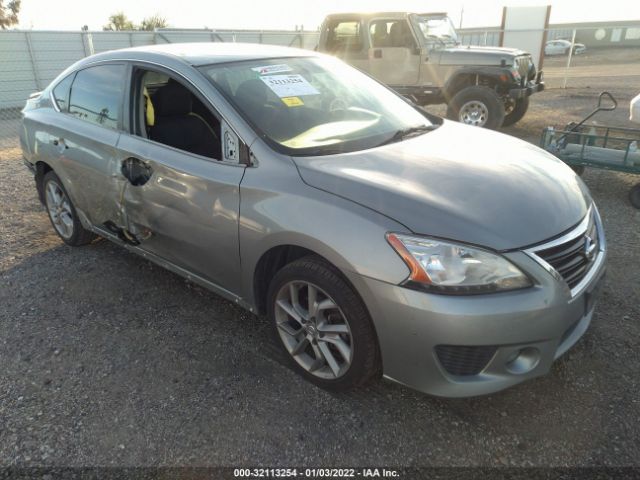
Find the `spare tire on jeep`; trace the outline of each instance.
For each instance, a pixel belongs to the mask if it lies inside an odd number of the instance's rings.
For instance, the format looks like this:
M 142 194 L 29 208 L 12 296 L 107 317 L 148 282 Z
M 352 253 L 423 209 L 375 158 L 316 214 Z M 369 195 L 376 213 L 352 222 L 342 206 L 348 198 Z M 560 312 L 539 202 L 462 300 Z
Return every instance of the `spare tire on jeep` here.
M 501 127 L 505 116 L 504 102 L 494 90 L 485 86 L 474 85 L 465 88 L 460 91 L 449 101 L 447 111 L 447 118 L 470 125 L 493 129 L 497 129 Z

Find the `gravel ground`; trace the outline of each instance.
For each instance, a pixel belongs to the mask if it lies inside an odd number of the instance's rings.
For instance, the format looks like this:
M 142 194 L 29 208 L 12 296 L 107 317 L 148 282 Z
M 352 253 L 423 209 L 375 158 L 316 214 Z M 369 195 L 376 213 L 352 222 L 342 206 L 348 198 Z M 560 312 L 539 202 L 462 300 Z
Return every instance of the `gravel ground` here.
M 384 382 L 351 394 L 333 395 L 314 387 L 286 368 L 268 340 L 268 325 L 218 297 L 105 241 L 83 248 L 68 248 L 54 235 L 17 148 L 5 148 L 0 151 L 0 345 L 0 465 L 27 466 L 255 465 L 540 466 L 640 466 L 639 305 L 640 212 L 627 203 L 627 191 L 639 177 L 603 171 L 588 171 L 584 177 L 600 207 L 609 241 L 609 274 L 593 323 L 579 344 L 555 364 L 549 375 L 494 395 L 470 399 L 447 400 L 430 397 Z M 531 111 L 521 123 L 506 132 L 536 142 L 542 127 L 551 121 L 571 121 L 590 109 L 596 89 L 549 90 L 533 97 Z M 636 92 L 621 81 L 613 91 L 627 102 Z M 624 125 L 624 110 L 612 120 Z

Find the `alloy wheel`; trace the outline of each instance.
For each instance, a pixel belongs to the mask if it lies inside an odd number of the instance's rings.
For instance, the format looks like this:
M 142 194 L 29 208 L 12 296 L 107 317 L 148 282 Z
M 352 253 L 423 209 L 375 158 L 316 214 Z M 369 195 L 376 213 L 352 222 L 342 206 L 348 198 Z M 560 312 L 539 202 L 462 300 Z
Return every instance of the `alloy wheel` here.
M 344 314 L 334 300 L 324 291 L 312 283 L 305 281 L 294 281 L 284 284 L 276 296 L 275 309 L 275 317 L 278 333 L 286 349 L 299 365 L 308 372 L 320 378 L 330 380 L 339 378 L 347 372 L 353 359 L 353 344 L 350 326 Z
M 56 230 L 63 238 L 68 239 L 72 237 L 74 228 L 74 220 L 70 202 L 65 193 L 57 182 L 51 180 L 46 183 L 45 196 L 46 206 L 53 225 Z

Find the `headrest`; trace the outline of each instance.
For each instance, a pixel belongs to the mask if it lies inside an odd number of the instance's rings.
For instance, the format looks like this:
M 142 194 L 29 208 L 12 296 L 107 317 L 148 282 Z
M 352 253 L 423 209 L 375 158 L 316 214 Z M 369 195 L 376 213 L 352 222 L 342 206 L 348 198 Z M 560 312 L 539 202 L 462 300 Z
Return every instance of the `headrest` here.
M 396 47 L 405 46 L 408 39 L 408 34 L 410 34 L 404 22 L 397 22 L 391 25 L 390 34 L 392 46 Z
M 185 116 L 192 112 L 192 100 L 191 93 L 181 85 L 170 80 L 166 85 L 158 90 L 153 99 L 156 116 L 170 117 L 173 116 Z
M 220 72 L 215 74 L 214 79 L 216 84 L 222 89 L 224 93 L 229 94 L 233 93 L 232 92 L 231 87 L 227 77 L 226 73 L 222 72 Z
M 379 38 L 387 36 L 387 27 L 386 22 L 379 22 L 374 24 L 374 30 L 373 35 L 375 38 Z
M 235 98 L 242 103 L 254 103 L 264 105 L 267 101 L 267 87 L 261 80 L 255 79 L 249 79 L 240 84 L 235 93 Z
M 145 101 L 145 107 L 146 126 L 155 126 L 155 110 L 146 87 L 143 87 L 143 94 Z

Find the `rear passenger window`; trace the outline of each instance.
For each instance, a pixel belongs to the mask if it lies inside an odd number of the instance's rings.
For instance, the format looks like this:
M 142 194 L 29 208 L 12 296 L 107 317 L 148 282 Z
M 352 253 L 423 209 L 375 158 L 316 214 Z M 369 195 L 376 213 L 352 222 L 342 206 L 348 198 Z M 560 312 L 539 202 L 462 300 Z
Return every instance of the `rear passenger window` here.
M 68 102 L 71 84 L 75 75 L 71 74 L 60 81 L 57 85 L 53 90 L 53 96 L 56 103 L 60 111 L 67 112 L 68 110 Z
M 327 47 L 330 52 L 335 53 L 360 51 L 363 47 L 363 43 L 359 21 L 343 21 L 330 24 L 327 29 Z
M 69 113 L 81 119 L 98 125 L 117 130 L 118 128 L 125 78 L 125 65 L 101 65 L 78 71 L 72 85 L 69 103 Z

